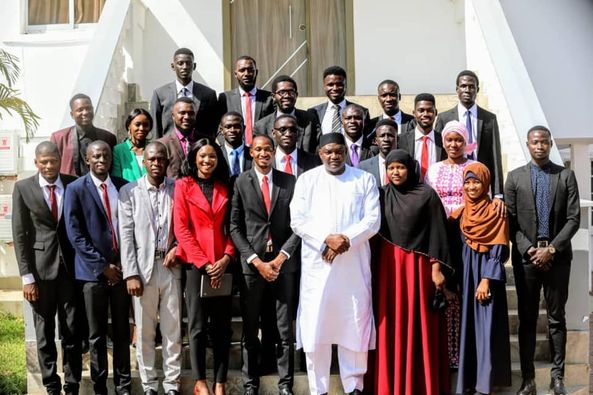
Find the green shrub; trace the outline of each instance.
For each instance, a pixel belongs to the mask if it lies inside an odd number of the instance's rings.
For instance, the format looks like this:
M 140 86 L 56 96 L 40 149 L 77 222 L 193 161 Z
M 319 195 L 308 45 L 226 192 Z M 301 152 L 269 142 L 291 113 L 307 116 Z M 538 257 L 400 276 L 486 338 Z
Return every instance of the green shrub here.
M 22 318 L 18 318 L 6 313 L 0 312 L 0 394 L 4 394 L 9 395 L 26 393 L 27 388 L 26 377 L 26 370 L 24 332 L 24 323 Z

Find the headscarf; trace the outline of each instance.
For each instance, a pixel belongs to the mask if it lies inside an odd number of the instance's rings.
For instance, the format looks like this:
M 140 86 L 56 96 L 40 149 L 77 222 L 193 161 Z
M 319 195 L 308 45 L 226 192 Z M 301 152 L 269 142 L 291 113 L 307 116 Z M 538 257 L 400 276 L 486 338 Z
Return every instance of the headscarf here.
M 419 177 L 420 172 L 417 161 L 404 150 L 398 149 L 392 151 L 386 156 L 385 167 L 394 162 L 402 163 L 408 169 L 408 178 L 402 185 L 398 186 L 390 183 L 382 187 L 382 222 L 380 234 L 386 239 L 404 249 L 423 254 L 449 266 L 449 247 L 446 216 L 440 199 L 434 190 L 429 186 L 420 182 Z
M 509 239 L 509 232 L 508 219 L 500 217 L 488 195 L 488 191 L 491 180 L 490 171 L 485 165 L 479 162 L 470 163 L 465 169 L 463 178 L 465 183 L 466 179 L 473 178 L 478 180 L 482 183 L 483 189 L 481 195 L 475 199 L 471 198 L 464 192 L 465 205 L 456 210 L 451 217 L 455 219 L 460 218 L 460 228 L 465 237 L 465 241 L 468 246 L 478 252 L 488 252 L 491 246 L 499 244 L 508 245 Z
M 456 120 L 452 120 L 447 123 L 441 133 L 442 137 L 443 146 L 444 146 L 447 135 L 454 132 L 458 133 L 464 139 L 465 143 L 464 153 L 468 154 L 474 151 L 477 146 L 476 141 L 470 144 L 468 143 L 469 139 L 469 133 L 465 125 Z

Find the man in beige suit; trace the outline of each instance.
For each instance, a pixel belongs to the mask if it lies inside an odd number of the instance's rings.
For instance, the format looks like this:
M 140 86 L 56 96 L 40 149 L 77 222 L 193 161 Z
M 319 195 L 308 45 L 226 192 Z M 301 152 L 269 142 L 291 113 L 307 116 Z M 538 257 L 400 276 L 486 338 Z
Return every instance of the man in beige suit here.
M 133 297 L 135 319 L 137 330 L 136 344 L 138 365 L 144 393 L 148 395 L 156 395 L 158 391 L 158 380 L 155 365 L 155 337 L 157 320 L 159 316 L 162 335 L 163 370 L 164 374 L 163 386 L 166 395 L 178 395 L 180 388 L 181 358 L 181 269 L 176 263 L 172 218 L 174 180 L 165 176 L 168 163 L 166 146 L 157 141 L 148 144 L 144 152 L 144 162 L 147 172 L 143 177 L 121 189 L 118 207 L 121 258 L 123 277 L 126 281 L 128 293 Z

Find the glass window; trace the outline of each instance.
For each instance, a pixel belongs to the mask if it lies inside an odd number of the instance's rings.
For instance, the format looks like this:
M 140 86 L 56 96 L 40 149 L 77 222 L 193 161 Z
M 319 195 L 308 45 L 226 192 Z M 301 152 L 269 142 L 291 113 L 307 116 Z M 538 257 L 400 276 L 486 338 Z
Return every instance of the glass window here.
M 28 0 L 27 5 L 27 25 L 32 28 L 50 25 L 65 25 L 69 27 L 74 27 L 75 25 L 87 23 L 97 23 L 106 0 Z

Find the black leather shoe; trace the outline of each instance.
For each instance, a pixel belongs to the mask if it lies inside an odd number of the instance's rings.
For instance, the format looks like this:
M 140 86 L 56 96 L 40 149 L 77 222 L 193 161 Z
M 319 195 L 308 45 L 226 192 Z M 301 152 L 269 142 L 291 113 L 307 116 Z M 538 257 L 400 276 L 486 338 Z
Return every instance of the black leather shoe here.
M 144 392 L 144 395 L 156 395 L 158 394 L 157 391 L 150 389 L 149 389 Z
M 257 389 L 251 387 L 246 389 L 245 388 L 244 395 L 258 395 L 258 393 Z
M 551 394 L 554 395 L 567 395 L 566 388 L 565 390 L 564 380 L 561 378 L 552 378 L 551 381 L 550 386 Z
M 536 385 L 534 379 L 524 379 L 520 388 L 518 392 L 517 391 L 517 395 L 537 395 Z
M 362 391 L 358 389 L 355 389 L 355 390 L 349 393 L 349 395 L 363 395 Z
M 284 387 L 279 389 L 279 395 L 294 395 L 292 390 L 289 388 Z

